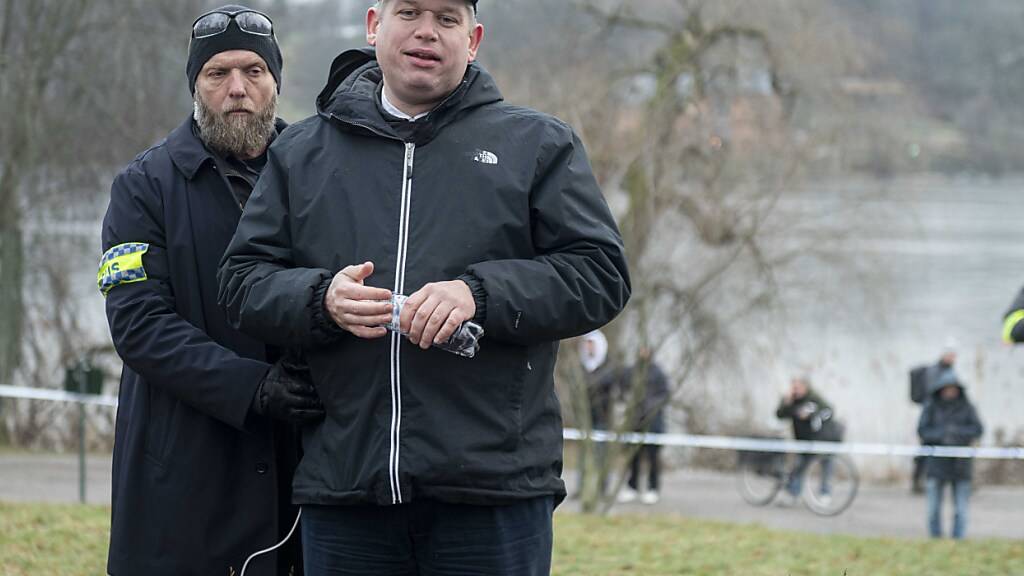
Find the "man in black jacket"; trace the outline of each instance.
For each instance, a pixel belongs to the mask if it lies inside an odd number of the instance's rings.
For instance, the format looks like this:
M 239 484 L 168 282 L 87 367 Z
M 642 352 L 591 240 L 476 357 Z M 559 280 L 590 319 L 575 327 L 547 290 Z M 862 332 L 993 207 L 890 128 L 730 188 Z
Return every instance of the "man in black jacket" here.
M 583 336 L 580 341 L 579 354 L 583 372 L 589 426 L 579 425 L 582 431 L 608 431 L 612 429 L 613 404 L 615 393 L 620 383 L 621 373 L 609 358 L 607 337 L 599 330 L 594 330 Z M 574 498 L 583 498 L 588 474 L 596 478 L 596 482 L 591 482 L 596 488 L 598 496 L 602 498 L 607 489 L 607 478 L 608 468 L 607 443 L 579 440 L 577 488 Z
M 660 434 L 665 432 L 665 419 L 664 412 L 669 402 L 671 394 L 667 375 L 653 359 L 651 348 L 645 345 L 640 348 L 635 364 L 624 373 L 622 380 L 622 392 L 627 400 L 626 412 L 630 420 L 630 429 L 635 432 Z M 660 500 L 660 479 L 659 444 L 641 444 L 632 455 L 627 486 L 620 491 L 617 498 L 620 503 L 630 503 L 640 498 L 642 503 L 652 505 Z M 640 484 L 640 474 L 641 460 L 646 460 L 648 474 L 646 492 Z
M 229 5 L 200 16 L 194 23 L 186 73 L 194 99 L 194 114 L 161 142 L 141 154 L 115 177 L 102 230 L 102 257 L 98 279 L 114 344 L 124 362 L 116 421 L 113 463 L 112 520 L 107 572 L 114 576 L 145 574 L 174 576 L 240 573 L 250 554 L 278 543 L 292 527 L 297 513 L 290 505 L 290 481 L 297 458 L 297 439 L 289 423 L 316 421 L 324 415 L 313 388 L 283 361 L 271 366 L 264 344 L 231 328 L 215 300 L 217 263 L 228 243 L 265 160 L 267 145 L 285 125 L 275 117 L 282 61 L 269 17 L 241 6 Z M 246 576 L 302 573 L 298 545 L 251 560 Z
M 955 379 L 955 364 L 957 356 L 957 350 L 956 341 L 952 338 L 947 338 L 938 361 L 931 365 L 922 365 L 911 370 L 910 394 L 912 401 L 924 407 L 931 401 L 931 393 L 936 382 L 945 377 L 946 372 L 952 373 Z M 922 456 L 915 456 L 913 460 L 912 481 L 911 490 L 913 494 L 924 494 L 924 480 L 926 469 L 926 458 Z
M 552 508 L 564 497 L 560 409 L 552 383 L 558 340 L 580 335 L 611 320 L 627 303 L 629 286 L 621 238 L 594 178 L 581 143 L 568 125 L 541 113 L 504 103 L 492 77 L 474 62 L 484 32 L 475 17 L 475 0 L 384 0 L 367 14 L 369 49 L 348 51 L 334 60 L 328 83 L 317 100 L 318 114 L 290 127 L 271 147 L 268 163 L 221 265 L 221 301 L 236 326 L 271 343 L 303 345 L 328 417 L 304 436 L 304 456 L 294 480 L 295 500 L 303 506 L 303 545 L 308 574 L 547 574 L 550 565 Z M 437 348 L 470 319 L 485 330 L 475 358 L 465 358 Z M 399 311 L 388 300 L 409 295 Z
M 781 400 L 776 413 L 778 419 L 791 419 L 794 439 L 804 441 L 829 441 L 836 442 L 842 440 L 842 426 L 835 420 L 832 407 L 816 392 L 811 388 L 810 379 L 806 376 L 797 376 L 792 379 L 789 391 Z M 787 505 L 794 505 L 802 490 L 804 477 L 810 466 L 818 456 L 808 453 L 800 454 L 797 463 L 790 472 L 786 487 L 788 498 L 783 503 Z M 832 459 L 829 455 L 820 456 L 822 470 L 821 474 L 820 497 L 828 500 L 831 490 Z
M 969 401 L 962 385 L 953 371 L 945 371 L 930 387 L 931 401 L 927 403 L 919 421 L 918 433 L 923 444 L 935 446 L 967 446 L 982 436 L 983 426 L 973 405 Z M 952 488 L 955 511 L 952 537 L 961 540 L 966 533 L 973 466 L 972 460 L 968 458 L 943 458 L 929 457 L 927 463 L 927 476 L 928 522 L 930 537 L 937 538 L 942 536 L 941 522 L 943 497 L 947 484 Z

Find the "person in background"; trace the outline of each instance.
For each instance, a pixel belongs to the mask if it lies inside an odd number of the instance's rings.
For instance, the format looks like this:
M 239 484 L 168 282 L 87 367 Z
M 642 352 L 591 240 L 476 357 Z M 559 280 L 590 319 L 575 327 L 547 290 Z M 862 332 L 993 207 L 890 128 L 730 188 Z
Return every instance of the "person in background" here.
M 622 387 L 628 399 L 627 414 L 632 424 L 631 431 L 643 433 L 665 433 L 664 410 L 670 399 L 670 393 L 667 376 L 657 363 L 652 359 L 652 350 L 647 346 L 642 346 L 639 351 L 636 363 L 622 377 Z M 621 490 L 617 498 L 619 503 L 629 503 L 638 500 L 645 504 L 656 504 L 660 499 L 660 444 L 646 443 L 637 448 L 631 459 L 629 476 L 627 486 Z M 648 475 L 647 490 L 642 492 L 640 478 L 642 461 L 646 461 Z
M 910 371 L 910 396 L 912 401 L 922 407 L 928 403 L 931 397 L 929 392 L 937 381 L 947 372 L 955 372 L 955 364 L 957 356 L 957 344 L 953 338 L 947 338 L 938 361 L 934 364 L 918 366 Z M 925 456 L 914 456 L 913 464 L 911 492 L 915 494 L 924 494 Z
M 792 378 L 789 390 L 782 398 L 776 412 L 778 419 L 791 419 L 794 439 L 805 441 L 840 441 L 842 437 L 842 426 L 835 420 L 832 406 L 811 388 L 809 376 L 799 376 Z M 799 454 L 797 463 L 790 472 L 786 487 L 788 499 L 783 501 L 783 505 L 795 505 L 802 489 L 804 477 L 809 466 L 818 457 L 822 458 L 821 497 L 827 499 L 831 491 L 831 482 L 832 461 L 829 455 Z
M 931 446 L 967 446 L 979 439 L 983 433 L 983 426 L 972 403 L 968 400 L 963 385 L 952 371 L 944 371 L 930 388 L 931 399 L 925 406 L 918 425 L 918 433 L 922 443 Z M 966 534 L 968 519 L 968 509 L 973 471 L 973 461 L 969 458 L 928 457 L 927 472 L 928 529 L 931 537 L 938 538 L 942 536 L 941 520 L 945 486 L 951 486 L 954 505 L 954 520 L 952 534 L 953 539 L 962 539 Z
M 605 431 L 610 430 L 614 392 L 618 382 L 619 373 L 608 359 L 608 343 L 604 334 L 598 329 L 583 336 L 580 342 L 580 360 L 583 368 L 590 420 L 589 429 L 593 431 Z M 576 495 L 582 495 L 587 470 L 599 475 L 598 490 L 603 495 L 607 488 L 606 467 L 607 446 L 606 442 L 593 442 L 591 451 L 594 457 L 594 462 L 588 462 L 587 453 L 587 443 L 580 441 L 577 488 Z

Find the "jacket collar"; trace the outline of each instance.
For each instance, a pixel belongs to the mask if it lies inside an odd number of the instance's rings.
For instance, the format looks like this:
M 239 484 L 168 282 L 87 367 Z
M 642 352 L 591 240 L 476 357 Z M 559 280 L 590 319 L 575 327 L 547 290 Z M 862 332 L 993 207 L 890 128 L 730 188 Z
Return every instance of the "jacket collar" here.
M 319 116 L 329 121 L 333 120 L 349 127 L 371 131 L 394 138 L 398 137 L 381 114 L 378 102 L 382 79 L 382 74 L 377 63 L 374 48 L 363 48 L 346 51 L 336 57 L 332 65 L 327 84 L 317 98 L 316 105 Z M 466 74 L 460 86 L 425 118 L 417 123 L 418 141 L 422 142 L 429 141 L 436 132 L 468 110 L 501 101 L 502 97 L 492 77 L 478 63 L 474 62 L 468 66 Z
M 208 160 L 214 160 L 213 156 L 205 147 L 202 142 L 193 131 L 193 120 L 191 114 L 186 120 L 169 134 L 166 141 L 167 150 L 173 162 L 180 172 L 189 180 L 193 179 L 201 166 Z
M 169 134 L 166 140 L 166 144 L 170 157 L 177 168 L 188 180 L 192 180 L 206 161 L 216 162 L 215 156 L 205 146 L 193 128 L 194 121 L 191 115 Z M 282 119 L 276 118 L 275 125 L 277 134 L 284 130 L 287 125 Z

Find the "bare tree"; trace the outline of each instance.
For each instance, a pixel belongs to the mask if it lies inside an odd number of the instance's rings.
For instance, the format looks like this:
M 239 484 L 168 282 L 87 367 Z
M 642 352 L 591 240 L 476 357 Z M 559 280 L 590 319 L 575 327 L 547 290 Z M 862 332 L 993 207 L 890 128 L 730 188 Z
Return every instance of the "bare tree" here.
M 1 0 L 0 7 L 0 109 L 6 119 L 0 134 L 0 319 L 0 383 L 43 378 L 42 384 L 59 381 L 64 362 L 90 343 L 80 338 L 58 338 L 55 333 L 26 329 L 26 322 L 44 321 L 55 310 L 68 317 L 75 314 L 59 284 L 47 281 L 47 266 L 67 270 L 83 258 L 94 259 L 98 245 L 72 242 L 51 261 L 43 260 L 40 245 L 64 234 L 62 222 L 96 218 L 96 205 L 113 171 L 168 130 L 187 108 L 188 92 L 164 72 L 169 62 L 182 71 L 188 18 L 194 17 L 199 1 L 168 3 L 151 0 L 128 0 L 116 3 L 97 0 Z M 20 371 L 26 352 L 33 355 L 31 373 Z M 24 298 L 28 286 L 33 287 L 33 301 Z M 36 357 L 32 350 L 46 350 L 45 358 Z M 166 46 L 180 46 L 181 50 L 169 51 Z
M 723 402 L 720 385 L 711 387 L 698 377 L 713 367 L 734 364 L 745 323 L 778 307 L 780 293 L 791 288 L 785 269 L 803 258 L 823 258 L 835 265 L 834 247 L 850 232 L 809 218 L 797 199 L 788 197 L 837 137 L 835 126 L 815 132 L 807 116 L 821 110 L 822 100 L 837 106 L 834 80 L 855 58 L 843 49 L 843 30 L 833 23 L 828 5 L 799 2 L 744 3 L 671 0 L 644 2 L 586 0 L 574 3 L 580 14 L 589 15 L 597 28 L 581 40 L 585 60 L 558 63 L 558 74 L 550 75 L 547 106 L 579 129 L 624 235 L 633 283 L 630 309 L 607 329 L 615 360 L 625 366 L 639 346 L 649 347 L 668 369 L 673 385 L 669 401 L 691 432 L 713 432 L 729 412 L 723 404 L 742 405 L 742 397 Z M 559 364 L 559 387 L 567 401 L 567 419 L 587 431 L 589 426 L 588 390 L 571 354 Z M 625 465 L 638 446 L 615 446 L 604 470 L 588 471 L 582 499 L 584 511 L 607 511 L 617 489 L 602 498 L 595 479 Z M 624 407 L 612 432 L 632 430 L 643 395 L 644 365 L 623 386 Z M 622 58 L 624 44 L 631 48 L 630 58 Z M 617 61 L 600 57 L 617 53 Z M 818 51 L 809 58 L 810 45 Z

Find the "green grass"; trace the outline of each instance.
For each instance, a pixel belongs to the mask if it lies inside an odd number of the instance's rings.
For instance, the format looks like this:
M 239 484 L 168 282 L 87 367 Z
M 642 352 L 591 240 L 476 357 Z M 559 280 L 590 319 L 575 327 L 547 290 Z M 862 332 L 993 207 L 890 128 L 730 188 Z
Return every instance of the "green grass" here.
M 664 575 L 739 575 L 750 576 L 849 575 L 1024 575 L 1024 543 L 1000 540 L 959 542 L 807 535 L 770 530 L 766 528 L 669 517 L 631 517 L 593 518 L 563 514 L 557 516 L 553 573 L 559 576 Z
M 762 575 L 778 576 L 821 575 L 1024 575 L 1024 542 L 1000 541 L 939 542 L 810 535 L 774 531 L 764 528 L 668 517 L 630 517 L 596 518 L 564 513 L 557 514 L 553 574 L 557 576 Z M 109 508 L 73 505 L 0 504 L 0 571 L 6 576 L 57 574 L 64 576 L 92 576 L 104 573 L 109 524 Z
M 109 526 L 109 508 L 99 506 L 18 504 L 0 503 L 0 571 L 6 576 L 52 575 L 93 576 L 105 573 Z

